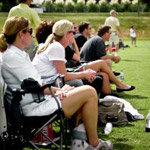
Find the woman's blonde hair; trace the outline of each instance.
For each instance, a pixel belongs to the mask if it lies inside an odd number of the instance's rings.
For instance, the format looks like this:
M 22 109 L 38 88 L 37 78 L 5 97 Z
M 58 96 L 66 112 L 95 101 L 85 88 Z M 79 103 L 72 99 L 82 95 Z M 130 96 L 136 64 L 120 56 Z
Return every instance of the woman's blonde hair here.
M 22 30 L 28 27 L 29 25 L 29 24 L 28 20 L 23 17 L 12 17 L 10 18 L 9 18 L 6 20 L 4 25 L 3 28 L 2 34 L 0 34 L 0 52 L 4 52 L 7 49 L 8 45 L 8 44 L 12 44 L 16 39 L 17 33 Z
M 50 34 L 46 40 L 46 41 L 43 46 L 39 49 L 37 51 L 38 54 L 41 52 L 45 51 L 49 44 L 50 43 L 54 42 L 52 41 L 54 40 L 58 41 L 62 39 L 65 34 L 65 33 L 69 32 L 74 31 L 74 27 L 72 23 L 73 22 L 71 22 L 67 20 L 59 20 L 61 21 L 57 21 L 54 25 L 52 30 L 52 34 Z

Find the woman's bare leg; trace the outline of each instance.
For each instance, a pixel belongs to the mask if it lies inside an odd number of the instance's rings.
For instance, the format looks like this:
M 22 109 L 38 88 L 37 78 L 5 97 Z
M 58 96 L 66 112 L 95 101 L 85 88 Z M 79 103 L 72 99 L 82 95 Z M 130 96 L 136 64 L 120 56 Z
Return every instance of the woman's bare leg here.
M 102 90 L 103 94 L 111 94 L 111 90 L 109 78 L 108 74 L 107 74 L 104 72 L 100 72 L 100 73 L 103 77 L 103 83 Z
M 106 63 L 110 68 L 111 70 L 112 66 L 112 61 L 109 59 L 104 60 Z
M 94 147 L 98 145 L 99 141 L 98 140 L 97 130 L 98 112 L 98 99 L 97 94 L 95 90 L 95 89 L 90 86 L 87 85 L 85 86 L 78 87 L 73 90 L 70 91 L 67 96 L 62 102 L 62 106 L 65 116 L 68 117 L 72 116 L 75 113 L 80 109 L 81 111 L 81 116 L 86 129 L 89 141 L 89 144 L 93 145 Z
M 94 70 L 98 73 L 100 71 L 104 72 L 108 74 L 110 80 L 115 84 L 117 88 L 123 89 L 127 89 L 131 87 L 131 86 L 124 84 L 116 77 L 112 71 L 108 66 L 104 60 L 97 60 L 92 62 L 91 63 L 90 61 L 86 67 L 86 69 L 89 69 L 90 68 Z

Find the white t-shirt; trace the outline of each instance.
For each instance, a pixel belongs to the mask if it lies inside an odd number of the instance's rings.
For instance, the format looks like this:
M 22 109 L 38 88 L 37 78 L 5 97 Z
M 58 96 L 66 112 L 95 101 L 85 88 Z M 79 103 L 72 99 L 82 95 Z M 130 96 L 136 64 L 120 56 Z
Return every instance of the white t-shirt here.
M 130 37 L 136 38 L 134 37 L 136 37 L 136 33 L 134 29 L 132 28 L 130 28 Z
M 41 76 L 39 75 L 37 71 L 32 64 L 27 53 L 25 51 L 21 50 L 16 47 L 12 45 L 7 48 L 7 50 L 3 53 L 2 60 L 2 75 L 6 84 L 10 87 L 13 88 L 20 88 L 20 86 L 23 80 L 29 78 L 29 77 L 34 79 L 38 81 L 40 85 L 41 84 L 42 84 Z M 45 98 L 46 100 L 39 103 L 34 102 L 34 98 L 32 94 L 25 94 L 21 102 L 22 109 L 25 116 L 37 116 L 48 115 L 54 112 L 58 107 L 56 101 L 50 96 L 52 95 L 45 96 Z
M 57 73 L 57 71 L 53 63 L 53 61 L 62 61 L 66 63 L 65 54 L 65 50 L 63 46 L 58 42 L 54 41 L 56 42 L 49 44 L 48 48 L 44 51 L 38 54 L 36 54 L 32 62 L 32 63 L 37 70 L 41 76 L 49 76 L 56 75 Z
M 111 16 L 107 18 L 106 17 L 105 24 L 106 25 L 112 26 L 111 27 L 111 31 L 116 32 L 117 32 L 117 28 L 115 27 L 120 26 L 120 24 L 118 18 Z

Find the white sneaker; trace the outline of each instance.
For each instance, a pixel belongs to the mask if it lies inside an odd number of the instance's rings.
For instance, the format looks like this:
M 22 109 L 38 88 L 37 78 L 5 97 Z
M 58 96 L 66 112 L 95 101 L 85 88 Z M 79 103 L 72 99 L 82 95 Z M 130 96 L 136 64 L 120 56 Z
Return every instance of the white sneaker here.
M 96 150 L 95 148 L 87 143 L 87 138 L 86 131 L 84 125 L 85 124 L 82 124 L 78 125 L 78 127 L 74 128 L 72 132 L 72 141 L 71 150 Z
M 97 147 L 96 146 L 96 150 L 112 150 L 113 149 L 113 145 L 111 141 L 104 141 L 100 139 L 99 138 L 99 143 Z
M 72 141 L 71 150 L 86 150 L 89 146 L 89 145 L 85 140 L 75 139 Z M 93 148 L 93 150 L 94 150 L 94 149 Z
M 83 124 L 80 124 L 79 126 L 73 129 L 72 134 L 72 141 L 71 150 L 112 150 L 113 146 L 113 144 L 109 141 L 104 141 L 100 139 L 99 138 L 99 143 L 97 147 L 94 147 L 88 144 L 87 141 L 87 137 L 85 128 Z

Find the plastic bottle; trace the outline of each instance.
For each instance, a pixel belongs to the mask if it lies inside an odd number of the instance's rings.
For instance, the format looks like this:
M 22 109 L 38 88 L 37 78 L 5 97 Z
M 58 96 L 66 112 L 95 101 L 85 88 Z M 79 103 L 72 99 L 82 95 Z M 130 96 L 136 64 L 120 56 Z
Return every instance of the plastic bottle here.
M 122 70 L 120 73 L 120 79 L 123 83 L 124 79 L 124 74 Z
M 105 135 L 106 134 L 110 134 L 112 131 L 112 127 L 113 127 L 111 122 L 107 122 L 109 123 L 106 123 L 104 130 Z
M 146 132 L 150 132 L 150 110 L 146 118 L 146 125 L 145 130 Z
M 119 53 L 115 52 L 115 56 L 118 56 L 118 54 Z

